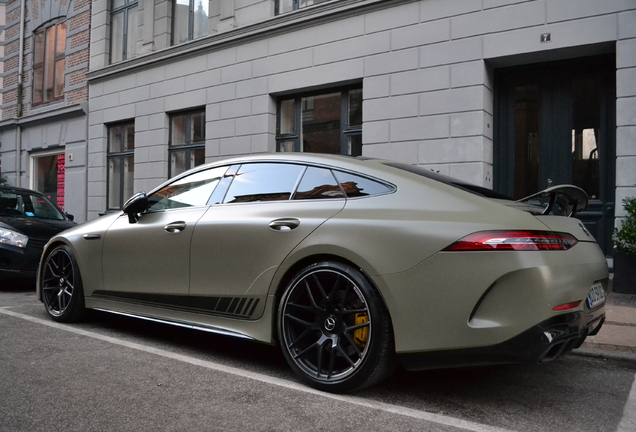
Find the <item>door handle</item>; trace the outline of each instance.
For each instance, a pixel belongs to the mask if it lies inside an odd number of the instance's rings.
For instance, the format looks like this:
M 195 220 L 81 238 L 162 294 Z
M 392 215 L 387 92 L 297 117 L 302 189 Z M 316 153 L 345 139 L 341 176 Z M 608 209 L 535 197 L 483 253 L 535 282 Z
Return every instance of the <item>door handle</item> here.
M 182 221 L 177 221 L 179 222 L 174 222 L 169 224 L 164 227 L 164 230 L 169 233 L 176 233 L 180 232 L 186 228 L 186 223 Z
M 274 220 L 269 223 L 269 227 L 274 230 L 279 231 L 290 231 L 296 228 L 300 225 L 300 220 L 293 218 L 283 218 Z

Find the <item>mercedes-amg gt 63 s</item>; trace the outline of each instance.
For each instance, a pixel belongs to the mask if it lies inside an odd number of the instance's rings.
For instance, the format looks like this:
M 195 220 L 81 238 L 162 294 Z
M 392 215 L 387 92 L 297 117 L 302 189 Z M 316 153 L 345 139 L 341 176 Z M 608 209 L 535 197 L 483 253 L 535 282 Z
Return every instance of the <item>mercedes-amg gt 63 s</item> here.
M 148 194 L 141 192 L 130 198 L 119 213 L 103 216 L 54 236 L 45 247 L 39 269 L 37 295 L 54 321 L 69 322 L 80 319 L 87 308 L 279 345 L 291 368 L 311 387 L 334 392 L 347 392 L 373 384 L 387 377 L 400 362 L 408 370 L 469 365 L 546 362 L 580 346 L 588 335 L 596 334 L 603 324 L 608 272 L 605 256 L 583 224 L 571 216 L 587 206 L 587 195 L 575 186 L 556 186 L 515 202 L 485 189 L 414 166 L 390 161 L 325 155 L 279 153 L 239 157 L 202 166 L 171 179 Z

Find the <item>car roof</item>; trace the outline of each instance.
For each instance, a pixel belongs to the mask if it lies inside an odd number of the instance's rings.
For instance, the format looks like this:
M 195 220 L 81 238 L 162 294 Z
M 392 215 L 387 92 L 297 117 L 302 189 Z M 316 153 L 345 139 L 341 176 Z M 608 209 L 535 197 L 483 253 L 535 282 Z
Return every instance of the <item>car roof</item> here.
M 346 155 L 291 152 L 287 153 L 264 153 L 233 157 L 228 159 L 221 159 L 197 168 L 202 168 L 230 164 L 271 161 L 276 162 L 306 163 L 311 164 L 327 165 L 333 168 L 337 168 L 356 171 L 361 170 L 376 169 L 375 173 L 364 172 L 368 175 L 381 175 L 380 171 L 386 171 L 386 166 L 398 170 L 403 175 L 408 173 L 427 178 L 488 198 L 504 200 L 511 200 L 511 198 L 487 188 L 466 182 L 456 178 L 437 173 L 422 166 L 382 159 L 359 156 L 355 157 Z
M 0 186 L 0 192 L 7 192 L 22 193 L 26 193 L 34 195 L 43 196 L 44 196 L 42 193 L 35 190 L 25 188 L 9 186 Z

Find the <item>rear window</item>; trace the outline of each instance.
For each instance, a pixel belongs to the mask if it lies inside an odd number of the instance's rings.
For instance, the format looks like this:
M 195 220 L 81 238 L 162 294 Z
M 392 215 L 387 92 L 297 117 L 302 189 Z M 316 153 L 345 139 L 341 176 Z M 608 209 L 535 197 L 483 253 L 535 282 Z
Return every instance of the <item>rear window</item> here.
M 415 165 L 393 162 L 385 163 L 385 165 L 428 178 L 469 192 L 478 195 L 488 198 L 508 200 L 513 200 L 508 196 L 504 195 L 487 188 L 465 182 L 452 177 L 437 173 L 427 168 Z
M 346 194 L 348 198 L 364 197 L 369 196 L 386 194 L 394 191 L 393 187 L 381 182 L 351 173 L 338 171 L 334 171 L 334 174 Z

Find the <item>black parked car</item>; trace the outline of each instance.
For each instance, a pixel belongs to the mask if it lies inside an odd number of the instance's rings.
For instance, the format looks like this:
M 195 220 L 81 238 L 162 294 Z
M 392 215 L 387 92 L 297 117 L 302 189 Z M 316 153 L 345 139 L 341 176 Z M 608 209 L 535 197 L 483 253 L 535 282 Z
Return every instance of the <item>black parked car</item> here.
M 13 187 L 0 187 L 0 287 L 7 288 L 17 283 L 34 283 L 38 266 L 42 252 L 44 246 L 51 237 L 60 232 L 76 225 L 71 216 L 64 213 L 41 193 L 31 190 Z

